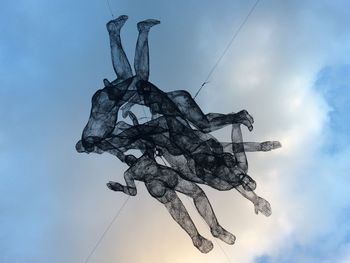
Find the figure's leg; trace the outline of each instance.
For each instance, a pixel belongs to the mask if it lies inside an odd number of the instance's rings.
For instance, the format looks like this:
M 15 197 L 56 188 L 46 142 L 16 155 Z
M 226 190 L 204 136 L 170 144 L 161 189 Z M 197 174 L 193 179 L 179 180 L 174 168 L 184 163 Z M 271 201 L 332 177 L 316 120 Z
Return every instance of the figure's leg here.
M 122 27 L 128 18 L 126 15 L 123 15 L 109 22 L 108 22 L 106 26 L 109 34 L 111 51 L 112 61 L 113 67 L 116 74 L 118 78 L 118 81 L 126 79 L 132 77 L 132 72 L 130 64 L 124 51 L 121 43 L 120 32 Z
M 132 105 L 136 103 L 148 106 L 153 114 L 157 113 L 170 116 L 178 116 L 187 121 L 191 122 L 195 127 L 204 132 L 210 132 L 231 124 L 234 123 L 239 123 L 247 126 L 251 130 L 253 129 L 252 122 L 253 124 L 253 119 L 248 112 L 244 110 L 237 113 L 224 114 L 212 113 L 205 115 L 201 110 L 197 104 L 191 97 L 189 93 L 185 91 L 177 91 L 165 93 L 148 81 L 139 81 L 137 84 L 137 91 L 138 95 L 133 97 L 129 104 L 121 108 L 125 116 L 126 116 Z
M 210 228 L 212 235 L 220 239 L 228 244 L 234 244 L 235 240 L 235 236 L 227 231 L 222 227 L 219 224 L 216 217 L 211 205 L 207 197 L 202 189 L 194 183 L 178 178 L 178 184 L 175 189 L 175 190 L 180 192 L 192 198 L 197 209 L 197 210 Z
M 233 123 L 239 123 L 247 126 L 250 131 L 254 128 L 252 125 L 254 121 L 247 111 L 243 110 L 238 113 L 224 114 L 214 113 L 204 114 L 198 105 L 188 92 L 183 90 L 178 90 L 176 91 L 168 92 L 167 95 L 176 105 L 184 116 L 188 120 L 197 128 L 205 132 L 210 132 L 216 130 Z
M 144 80 L 148 80 L 149 76 L 149 54 L 148 37 L 149 31 L 151 27 L 160 23 L 160 21 L 152 19 L 150 19 L 138 23 L 137 26 L 139 33 L 139 34 L 136 46 L 134 62 L 134 67 L 136 75 L 140 77 L 140 79 Z
M 212 242 L 206 239 L 200 235 L 182 202 L 181 201 L 175 192 L 175 191 L 165 187 L 163 183 L 157 180 L 155 180 L 146 184 L 146 186 L 151 195 L 159 201 L 164 204 L 167 209 L 173 218 L 188 234 L 191 238 L 194 245 L 196 247 L 203 253 L 207 253 L 212 250 L 213 246 Z

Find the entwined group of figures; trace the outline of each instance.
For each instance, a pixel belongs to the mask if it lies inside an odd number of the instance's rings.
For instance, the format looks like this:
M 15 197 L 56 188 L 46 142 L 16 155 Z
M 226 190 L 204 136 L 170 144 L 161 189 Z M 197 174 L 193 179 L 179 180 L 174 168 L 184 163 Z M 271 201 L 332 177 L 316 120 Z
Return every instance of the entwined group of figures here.
M 248 166 L 245 152 L 268 151 L 281 147 L 278 141 L 270 141 L 259 143 L 242 141 L 241 124 L 252 131 L 253 118 L 244 110 L 237 113 L 222 114 L 218 113 L 204 114 L 200 108 L 188 92 L 183 90 L 164 92 L 149 81 L 149 58 L 148 35 L 151 27 L 161 22 L 151 19 L 137 23 L 139 33 L 136 48 L 134 62 L 135 76 L 121 44 L 120 31 L 128 17 L 124 15 L 107 23 L 107 29 L 109 34 L 113 67 L 118 79 L 111 82 L 104 78 L 104 88 L 99 90 L 93 95 L 91 113 L 87 124 L 82 133 L 82 139 L 75 145 L 78 152 L 110 153 L 129 166 L 124 175 L 126 185 L 111 181 L 107 185 L 109 189 L 134 196 L 137 192 L 135 180 L 144 182 L 149 193 L 166 207 L 173 218 L 190 236 L 195 247 L 205 254 L 213 248 L 213 243 L 199 234 L 185 207 L 179 198 L 177 192 L 183 193 L 193 199 L 196 208 L 210 228 L 212 235 L 229 244 L 234 244 L 235 236 L 223 228 L 218 222 L 207 196 L 197 184 L 204 184 L 220 191 L 235 189 L 253 203 L 256 213 L 260 212 L 266 216 L 271 214 L 270 204 L 265 200 L 254 193 L 257 183 L 247 174 Z M 220 142 L 209 133 L 228 125 L 232 125 L 231 142 Z M 141 123 L 131 109 L 135 104 L 147 107 L 153 115 L 149 121 Z M 118 121 L 119 109 L 124 119 L 129 118 L 130 124 L 124 121 Z M 126 153 L 130 150 L 139 150 L 141 157 Z M 163 157 L 164 163 L 156 162 Z

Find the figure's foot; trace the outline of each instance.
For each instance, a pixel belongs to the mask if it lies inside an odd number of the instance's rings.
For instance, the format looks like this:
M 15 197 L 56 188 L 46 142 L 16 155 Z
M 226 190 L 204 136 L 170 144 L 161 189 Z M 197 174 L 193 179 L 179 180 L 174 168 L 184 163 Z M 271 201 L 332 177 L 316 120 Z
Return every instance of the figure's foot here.
M 109 33 L 119 33 L 121 28 L 125 23 L 128 18 L 128 16 L 126 15 L 122 15 L 117 18 L 108 22 L 106 25 L 107 29 Z
M 199 249 L 202 253 L 206 253 L 210 252 L 213 248 L 213 245 L 211 241 L 206 239 L 203 237 L 199 235 L 198 235 L 194 237 L 193 236 L 192 241 L 195 247 Z
M 261 150 L 264 151 L 269 151 L 282 147 L 281 143 L 278 141 L 265 141 L 267 142 L 263 142 L 259 145 L 261 145 Z
M 256 203 L 254 204 L 255 208 L 255 212 L 257 215 L 259 211 L 260 212 L 267 217 L 271 215 L 272 213 L 271 207 L 269 203 L 269 202 L 264 199 L 260 197 L 258 197 L 258 199 Z
M 160 21 L 158 20 L 153 19 L 150 19 L 142 21 L 137 24 L 137 27 L 139 31 L 149 30 L 152 26 L 159 24 L 160 24 Z
M 112 87 L 113 86 L 111 82 L 107 79 L 105 79 L 107 78 L 103 79 L 103 83 L 105 87 Z
M 236 237 L 234 235 L 227 231 L 225 229 L 218 225 L 216 228 L 211 230 L 212 235 L 215 237 L 220 239 L 226 243 L 232 245 L 235 243 Z
M 252 116 L 245 110 L 243 110 L 235 114 L 234 115 L 234 120 L 237 124 L 238 123 L 245 125 L 251 132 L 253 130 L 253 126 L 254 120 Z
M 110 181 L 108 181 L 110 182 L 106 184 L 109 189 L 115 191 L 123 191 L 123 189 L 122 185 L 116 182 Z

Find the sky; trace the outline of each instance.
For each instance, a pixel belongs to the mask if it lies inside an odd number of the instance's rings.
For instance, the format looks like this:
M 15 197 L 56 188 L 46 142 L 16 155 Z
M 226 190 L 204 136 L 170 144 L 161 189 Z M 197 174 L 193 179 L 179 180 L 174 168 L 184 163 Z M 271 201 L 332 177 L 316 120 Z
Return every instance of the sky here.
M 203 186 L 222 225 L 237 236 L 236 244 L 229 246 L 213 238 L 188 199 L 181 196 L 201 234 L 214 241 L 214 248 L 208 255 L 198 252 L 187 235 L 172 219 L 163 206 L 150 196 L 142 183 L 138 184 L 138 195 L 130 198 L 88 262 L 103 262 L 176 263 L 180 262 L 301 263 L 350 263 L 350 196 L 349 192 L 350 146 L 350 105 L 350 3 L 344 0 L 296 1 L 261 0 L 196 100 L 204 112 L 237 112 L 244 108 L 255 118 L 254 131 L 242 131 L 246 141 L 280 140 L 283 147 L 273 152 L 248 154 L 249 174 L 259 183 L 256 192 L 271 203 L 273 214 L 269 217 L 255 215 L 253 205 L 234 191 L 222 192 Z M 103 86 L 102 80 L 115 78 L 111 62 L 106 24 L 112 17 L 106 1 L 86 1 L 2 0 L 0 11 L 0 193 L 0 263 L 84 262 L 100 237 L 127 198 L 124 194 L 110 191 L 105 184 L 110 180 L 123 182 L 123 172 L 127 168 L 111 155 L 78 154 L 74 148 L 89 117 L 91 96 Z M 123 45 L 131 63 L 137 37 L 136 22 L 150 18 L 160 19 L 161 24 L 151 29 L 150 35 L 151 81 L 164 91 L 186 89 L 194 96 L 255 1 L 212 1 L 110 0 L 110 8 L 115 17 L 125 13 L 130 17 L 122 31 Z M 229 138 L 229 128 L 215 134 L 222 139 Z

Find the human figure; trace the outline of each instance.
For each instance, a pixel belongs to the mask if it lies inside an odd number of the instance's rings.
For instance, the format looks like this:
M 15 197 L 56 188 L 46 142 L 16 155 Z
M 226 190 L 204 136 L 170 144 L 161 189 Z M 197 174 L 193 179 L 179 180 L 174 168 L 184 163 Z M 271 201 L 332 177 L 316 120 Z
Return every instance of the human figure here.
M 104 78 L 104 88 L 96 92 L 93 97 L 90 117 L 82 135 L 82 143 L 86 149 L 92 149 L 94 142 L 97 142 L 107 134 L 111 133 L 116 122 L 119 109 L 124 103 L 139 101 L 139 96 L 136 92 L 136 85 L 140 80 L 147 81 L 149 76 L 149 58 L 148 35 L 151 27 L 160 23 L 158 20 L 150 19 L 138 23 L 139 34 L 136 46 L 134 63 L 135 75 L 132 74 L 131 66 L 123 49 L 120 36 L 120 30 L 125 23 L 128 17 L 124 15 L 107 23 L 107 29 L 109 34 L 113 67 L 118 78 L 111 82 Z M 195 125 L 203 130 L 209 131 L 220 128 L 233 122 L 239 122 L 245 124 L 251 131 L 253 120 L 247 112 L 243 111 L 238 114 L 225 115 L 223 114 L 211 113 L 204 115 L 199 107 L 186 91 L 175 91 L 165 94 L 158 92 L 158 96 L 166 96 L 170 101 L 184 117 Z
M 224 125 L 231 124 L 233 120 L 231 116 L 227 116 L 223 114 L 214 113 L 204 114 L 189 93 L 183 90 L 179 90 L 166 93 L 166 96 L 174 102 L 182 114 L 184 114 L 186 119 L 193 123 L 198 128 L 207 132 L 212 131 L 215 126 L 216 130 Z M 105 86 L 113 87 L 113 85 L 129 78 L 133 77 L 131 67 L 126 55 L 123 49 L 120 36 L 120 30 L 128 18 L 125 14 L 107 23 L 107 29 L 109 34 L 113 67 L 117 76 L 117 79 L 110 83 L 106 78 L 104 81 Z M 148 19 L 137 24 L 139 32 L 135 53 L 134 63 L 135 75 L 129 89 L 134 89 L 134 85 L 140 80 L 148 81 L 149 75 L 149 57 L 148 34 L 151 27 L 160 23 L 160 21 L 152 19 Z M 132 105 L 140 101 L 139 94 L 128 93 L 133 95 L 133 98 L 129 100 L 129 95 L 127 98 L 123 98 L 123 102 L 128 102 L 122 109 L 125 118 Z M 240 120 L 252 131 L 253 118 L 247 113 L 247 119 Z
M 237 145 L 241 146 L 243 142 L 242 133 L 239 125 L 233 123 L 232 128 L 231 136 L 232 146 L 232 151 L 236 159 L 238 167 L 243 170 L 244 174 L 248 172 L 248 163 L 244 149 L 237 149 Z M 241 184 L 235 188 L 246 198 L 252 202 L 254 206 L 254 210 L 257 215 L 259 211 L 266 216 L 270 216 L 272 212 L 271 211 L 271 207 L 268 201 L 256 195 L 254 191 L 247 191 Z M 260 150 L 264 150 L 271 149 L 275 147 L 278 148 L 281 146 L 279 142 L 271 142 L 269 143 L 265 142 L 261 144 Z
M 146 82 L 149 75 L 149 55 L 147 38 L 150 27 L 158 23 L 153 20 L 147 20 L 138 24 L 139 34 L 135 55 L 135 68 L 136 76 L 131 79 L 131 67 L 122 48 L 120 37 L 120 29 L 124 24 L 126 20 L 127 16 L 122 16 L 106 24 L 109 33 L 112 53 L 112 60 L 118 81 L 110 83 L 105 79 L 104 82 L 106 87 L 94 95 L 91 116 L 87 125 L 84 130 L 82 143 L 86 151 L 92 151 L 95 145 L 99 143 L 111 134 L 117 119 L 117 113 L 121 104 L 129 100 L 132 103 L 144 101 L 145 92 L 150 86 L 152 90 L 151 95 L 147 94 L 147 96 L 153 98 L 158 105 L 166 105 L 170 111 L 180 116 L 185 123 L 189 119 L 196 126 L 207 132 L 217 129 L 234 122 L 239 122 L 244 123 L 251 129 L 253 120 L 247 112 L 243 111 L 238 114 L 234 115 L 212 114 L 204 115 L 198 106 L 186 91 L 176 91 L 166 95 L 153 85 Z M 171 140 L 175 137 L 179 138 L 178 134 L 174 131 L 178 124 L 178 119 L 167 118 L 168 127 L 162 127 L 166 130 L 167 128 L 172 134 Z M 168 146 L 172 144 L 168 142 L 168 136 L 160 136 L 160 132 L 154 132 L 151 127 L 152 136 L 157 138 L 156 145 Z M 200 153 L 196 155 L 198 163 L 205 164 L 213 164 L 217 163 L 217 158 L 208 163 L 208 158 L 214 157 Z M 131 145 L 137 145 L 137 139 L 140 139 L 139 134 L 132 131 L 133 137 L 133 143 L 130 143 L 130 137 L 126 139 L 123 144 L 119 139 L 118 147 L 125 147 L 125 142 Z M 226 171 L 222 171 L 223 166 L 220 165 L 221 173 L 233 175 L 233 179 L 237 182 L 237 174 Z M 124 157 L 116 147 L 111 147 L 113 151 L 122 158 Z M 255 188 L 253 180 L 248 180 L 251 184 L 248 186 L 251 190 Z M 129 91 L 134 89 L 136 84 L 138 92 L 133 94 Z M 163 109 L 157 114 L 169 115 Z M 179 136 L 181 140 L 191 138 L 187 136 Z M 185 149 L 191 154 L 194 148 L 190 149 Z M 192 144 L 189 144 L 181 142 L 183 146 L 188 146 Z M 171 149 L 179 151 L 178 146 Z M 141 93 L 143 98 L 137 98 Z M 140 80 L 144 81 L 140 85 Z M 153 112 L 158 112 L 152 108 Z M 198 143 L 193 145 L 197 147 Z M 197 165 L 196 168 L 202 168 Z M 116 138 L 112 140 L 115 142 Z M 246 179 L 250 177 L 245 176 Z
M 205 181 L 210 180 L 221 180 L 228 181 L 232 187 L 242 184 L 246 190 L 254 190 L 256 185 L 254 180 L 235 166 L 228 164 L 234 162 L 232 155 L 214 151 L 210 144 L 210 141 L 204 141 L 193 132 L 193 129 L 174 117 L 160 117 L 145 123 L 132 126 L 123 131 L 118 134 L 114 134 L 106 137 L 98 142 L 94 141 L 94 145 L 106 151 L 110 149 L 126 150 L 131 149 L 139 149 L 140 145 L 146 142 L 153 147 L 165 147 L 170 154 L 176 156 L 183 155 L 189 160 L 193 161 L 196 170 L 196 174 Z M 93 147 L 87 150 L 80 148 L 83 146 L 77 144 L 77 150 L 80 152 L 93 151 Z M 119 155 L 122 162 L 123 155 Z
M 210 154 L 210 149 L 206 148 L 199 150 L 202 142 L 196 143 L 193 139 L 192 143 L 199 152 L 199 154 L 205 153 L 207 157 L 204 161 L 207 162 L 203 164 L 203 160 L 198 164 L 192 157 L 197 155 L 196 153 L 188 155 L 186 159 L 181 149 L 180 154 L 176 155 L 170 154 L 168 149 L 172 149 L 175 145 L 166 146 L 171 143 L 168 137 L 162 134 L 163 130 L 156 132 L 155 129 L 159 129 L 160 125 L 147 125 L 148 123 L 140 125 L 134 115 L 130 113 L 133 118 L 134 126 L 120 122 L 117 125 L 120 129 L 116 136 L 111 138 L 106 138 L 103 143 L 95 146 L 95 152 L 99 153 L 106 151 L 117 156 L 120 159 L 125 162 L 124 157 L 124 152 L 133 149 L 139 149 L 143 151 L 148 147 L 157 148 L 161 150 L 164 157 L 174 169 L 178 171 L 182 178 L 190 182 L 205 184 L 221 191 L 226 191 L 235 188 L 245 197 L 252 201 L 255 207 L 255 212 L 259 211 L 268 216 L 269 215 L 268 202 L 265 206 L 263 199 L 259 197 L 253 192 L 255 185 L 255 181 L 243 181 L 251 178 L 246 175 L 247 169 L 247 163 L 245 153 L 241 153 L 245 150 L 233 146 L 235 145 L 245 145 L 242 140 L 239 126 L 233 125 L 231 149 L 229 151 L 235 154 L 236 163 L 229 164 L 220 162 L 214 154 Z M 255 150 L 264 150 L 278 148 L 280 145 L 276 142 L 264 142 L 262 143 L 247 143 L 252 151 L 255 146 Z M 140 138 L 138 131 L 142 131 L 143 136 L 152 138 L 150 141 Z M 205 140 L 213 139 L 210 135 L 201 133 L 197 131 L 197 133 L 202 134 Z M 223 158 L 224 161 L 231 162 L 230 158 Z M 130 131 L 136 131 L 136 139 L 134 134 Z M 81 152 L 85 151 L 80 147 Z M 201 168 L 201 173 L 197 170 Z M 149 121 L 154 122 L 155 120 Z
M 93 97 L 91 115 L 88 123 L 83 132 L 82 143 L 86 152 L 93 151 L 95 146 L 103 141 L 105 143 L 110 143 L 113 136 L 113 150 L 130 145 L 136 145 L 138 140 L 146 140 L 150 143 L 163 147 L 167 147 L 171 154 L 180 155 L 184 153 L 194 159 L 197 164 L 196 167 L 201 174 L 205 175 L 205 171 L 201 168 L 208 169 L 213 173 L 217 173 L 218 177 L 229 177 L 230 184 L 239 184 L 246 180 L 244 185 L 251 189 L 255 189 L 255 182 L 248 176 L 224 166 L 226 162 L 222 162 L 222 157 L 211 153 L 209 144 L 200 140 L 196 135 L 181 112 L 171 100 L 161 91 L 151 83 L 141 80 L 136 83 L 137 92 L 136 95 L 141 94 L 146 105 L 149 106 L 152 112 L 164 115 L 166 117 L 160 117 L 145 124 L 140 127 L 140 125 L 134 126 L 120 134 L 114 136 L 113 132 L 117 118 L 117 114 L 122 97 L 125 97 L 126 87 L 132 84 L 133 80 L 129 78 L 112 86 L 108 84 L 104 89 L 97 92 Z M 243 120 L 249 120 L 249 114 L 244 112 L 224 117 L 222 124 L 210 125 L 212 127 L 227 125 L 235 120 L 243 123 Z M 107 151 L 108 146 L 101 147 Z M 117 154 L 123 158 L 123 154 Z M 77 151 L 81 151 L 78 146 Z M 168 134 L 171 136 L 164 135 L 164 133 Z M 153 126 L 150 122 L 154 122 Z
M 126 118 L 132 106 L 136 104 L 143 105 L 149 107 L 153 115 L 157 117 L 161 114 L 165 114 L 170 113 L 172 116 L 177 115 L 191 123 L 196 128 L 204 132 L 208 133 L 224 127 L 233 123 L 239 123 L 245 125 L 251 132 L 253 128 L 254 119 L 245 109 L 237 113 L 224 114 L 218 113 L 212 113 L 204 114 L 198 105 L 189 93 L 184 90 L 177 90 L 169 92 L 163 92 L 150 82 L 141 80 L 137 83 L 138 91 L 133 97 L 129 99 L 125 105 L 121 108 L 124 118 Z M 155 108 L 161 105 L 167 105 L 165 107 Z M 150 107 L 151 104 L 154 107 Z
M 231 245 L 235 243 L 235 236 L 230 233 L 220 226 L 208 199 L 202 189 L 194 183 L 185 180 L 180 176 L 179 172 L 169 167 L 158 164 L 154 158 L 154 153 L 151 151 L 147 151 L 138 159 L 132 155 L 126 155 L 126 162 L 130 167 L 124 174 L 126 184 L 125 186 L 119 183 L 110 181 L 107 185 L 112 191 L 121 191 L 129 195 L 136 195 L 137 191 L 134 179 L 145 183 L 147 189 L 152 196 L 165 205 L 165 206 L 173 218 L 188 234 L 191 238 L 194 245 L 203 253 L 209 252 L 213 247 L 213 243 L 200 235 L 182 202 L 175 192 L 180 192 L 192 198 L 196 209 L 203 218 L 210 228 L 212 235 Z
M 253 118 L 245 111 L 229 114 L 210 113 L 205 115 L 187 91 L 177 91 L 165 93 L 148 81 L 149 75 L 149 59 L 148 34 L 151 27 L 160 22 L 156 20 L 148 20 L 138 23 L 139 34 L 136 46 L 134 65 L 135 75 L 133 75 L 130 64 L 123 50 L 120 37 L 120 31 L 128 16 L 122 16 L 107 23 L 110 40 L 113 67 L 117 76 L 116 80 L 110 82 L 104 78 L 104 88 L 96 92 L 92 99 L 92 106 L 89 120 L 82 134 L 82 140 L 77 143 L 76 147 L 79 152 L 109 152 L 130 166 L 125 176 L 126 187 L 111 181 L 108 186 L 113 190 L 120 191 L 133 195 L 137 193 L 133 180 L 144 180 L 150 193 L 165 205 L 174 218 L 186 231 L 190 235 L 195 246 L 204 253 L 211 251 L 212 243 L 200 236 L 186 210 L 174 191 L 182 192 L 193 198 L 199 212 L 211 228 L 213 234 L 228 243 L 234 243 L 234 236 L 222 228 L 218 224 L 214 213 L 206 196 L 196 183 L 204 183 L 217 189 L 224 190 L 235 188 L 254 203 L 258 198 L 253 191 L 256 186 L 255 181 L 246 174 L 247 170 L 245 154 L 241 152 L 242 148 L 263 149 L 261 145 L 246 144 L 241 141 L 232 142 L 232 153 L 224 152 L 231 144 L 220 144 L 214 138 L 203 139 L 204 134 L 232 124 L 237 125 L 243 124 L 252 130 Z M 141 124 L 136 122 L 132 125 L 117 121 L 118 111 L 124 103 L 123 116 L 131 114 L 130 109 L 134 104 L 146 105 L 151 111 L 154 117 L 151 121 Z M 180 161 L 184 158 L 182 165 L 189 168 L 190 172 L 184 173 L 174 164 L 170 167 L 162 166 L 155 161 L 153 153 L 154 149 L 169 155 L 169 159 Z M 143 156 L 138 159 L 129 155 L 126 157 L 125 152 L 130 149 L 138 149 L 144 152 Z M 267 214 L 266 203 L 261 205 L 255 205 L 255 210 Z M 192 129 L 191 124 L 198 129 Z
M 112 132 L 117 121 L 119 108 L 135 94 L 135 84 L 140 80 L 148 80 L 149 72 L 149 62 L 148 35 L 151 27 L 160 23 L 158 20 L 150 19 L 139 22 L 137 26 L 139 33 L 135 53 L 135 75 L 133 75 L 130 64 L 122 47 L 120 32 L 128 17 L 124 15 L 108 22 L 106 26 L 109 34 L 110 41 L 112 62 L 114 70 L 118 78 L 110 83 L 107 79 L 103 80 L 105 87 L 99 90 L 93 95 L 91 112 L 88 122 L 83 131 L 82 138 L 82 143 L 85 149 L 94 149 L 94 143 L 98 142 L 108 134 Z
M 193 163 L 189 162 L 184 156 L 173 156 L 165 149 L 163 149 L 163 153 L 164 157 L 173 168 L 179 171 L 183 178 L 199 183 L 203 183 L 216 189 L 222 191 L 226 191 L 234 188 L 243 196 L 253 203 L 255 213 L 260 212 L 266 216 L 271 216 L 271 208 L 269 203 L 264 199 L 256 195 L 256 194 L 253 190 L 243 186 L 242 184 L 238 185 L 232 185 L 229 181 L 221 180 L 212 174 L 207 175 L 204 180 L 201 181 L 194 167 Z M 245 149 L 252 151 L 269 151 L 281 147 L 280 143 L 275 141 L 267 141 L 262 143 L 250 142 L 246 143 L 242 141 L 242 135 L 239 125 L 232 125 L 232 131 L 231 135 L 232 143 L 222 143 L 225 145 L 224 150 L 234 154 L 238 168 L 245 174 L 248 172 L 248 162 L 245 153 Z M 208 134 L 202 134 L 204 139 L 208 139 Z

